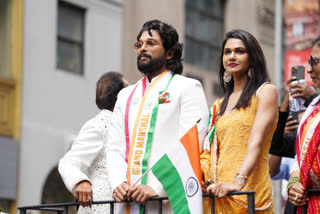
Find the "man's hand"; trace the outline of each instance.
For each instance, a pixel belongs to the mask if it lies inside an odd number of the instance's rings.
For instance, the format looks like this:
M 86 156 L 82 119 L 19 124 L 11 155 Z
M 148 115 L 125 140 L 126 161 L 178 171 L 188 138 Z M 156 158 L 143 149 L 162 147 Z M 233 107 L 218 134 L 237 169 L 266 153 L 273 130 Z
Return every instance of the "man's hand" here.
M 145 185 L 137 185 L 132 187 L 131 187 L 128 192 L 128 198 L 131 198 L 134 202 L 139 203 L 145 204 L 148 199 L 153 197 L 157 197 L 158 196 L 156 192 L 149 186 Z
M 126 200 L 127 198 L 128 191 L 130 187 L 126 182 L 124 182 L 118 186 L 113 192 L 113 197 L 115 201 L 116 199 L 116 202 L 122 202 Z
M 85 180 L 83 180 L 76 184 L 76 190 L 75 188 L 76 194 L 76 196 L 78 200 L 82 207 L 83 206 L 87 206 L 91 207 L 92 201 L 92 192 L 91 183 L 89 181 Z

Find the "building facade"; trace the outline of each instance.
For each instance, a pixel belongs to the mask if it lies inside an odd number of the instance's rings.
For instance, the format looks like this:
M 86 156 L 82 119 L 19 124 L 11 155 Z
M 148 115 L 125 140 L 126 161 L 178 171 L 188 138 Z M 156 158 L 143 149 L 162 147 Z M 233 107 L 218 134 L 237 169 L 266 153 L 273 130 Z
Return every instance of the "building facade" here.
M 97 79 L 106 71 L 121 71 L 122 24 L 123 6 L 122 0 L 45 0 L 41 1 L 33 0 L 24 1 L 20 0 L 6 0 L 0 2 L 0 47 L 1 51 L 0 70 L 0 169 L 8 173 L 0 173 L 0 208 L 5 212 L 15 213 L 17 206 L 40 204 L 51 189 L 45 189 L 48 183 L 56 184 L 50 181 L 59 160 L 67 150 L 83 124 L 98 112 L 95 102 L 95 87 Z
M 17 0 L 5 0 L 0 2 L 0 86 L 0 211 L 15 210 L 16 205 L 17 191 L 18 163 L 18 158 L 21 135 L 21 113 L 22 91 L 22 83 L 23 33 L 23 1 Z
M 160 1 L 154 0 L 126 0 L 124 6 L 124 11 L 123 70 L 126 78 L 132 83 L 142 77 L 136 66 L 136 54 L 132 47 L 136 39 L 136 37 L 144 22 L 151 19 L 158 19 L 173 25 L 177 30 L 181 40 L 184 44 L 184 75 L 199 79 L 203 84 L 207 98 L 208 104 L 210 104 L 222 93 L 218 81 L 218 71 L 219 55 L 221 51 L 221 46 L 225 33 L 233 29 L 242 29 L 251 33 L 256 37 L 263 49 L 267 62 L 268 69 L 271 79 L 275 78 L 274 65 L 274 21 L 275 1 L 251 0 L 245 0 L 241 1 L 233 0 L 174 0 L 176 1 L 164 0 Z

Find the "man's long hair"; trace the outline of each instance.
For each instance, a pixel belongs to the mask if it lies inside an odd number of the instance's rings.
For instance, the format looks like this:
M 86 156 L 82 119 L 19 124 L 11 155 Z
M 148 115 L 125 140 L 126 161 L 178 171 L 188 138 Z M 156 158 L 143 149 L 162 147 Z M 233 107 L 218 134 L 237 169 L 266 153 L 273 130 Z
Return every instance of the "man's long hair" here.
M 234 83 L 233 78 L 227 83 L 224 82 L 223 78 L 225 70 L 223 63 L 224 48 L 227 40 L 231 38 L 240 39 L 243 43 L 245 47 L 249 57 L 250 67 L 252 70 L 252 77 L 248 78 L 241 95 L 234 109 L 244 108 L 250 105 L 250 102 L 253 95 L 255 95 L 256 90 L 264 83 L 270 81 L 266 66 L 265 58 L 262 50 L 258 42 L 253 35 L 245 31 L 241 30 L 232 30 L 226 34 L 222 47 L 220 59 L 220 65 L 219 76 L 220 84 L 224 92 L 224 99 L 221 105 L 219 115 L 223 115 L 226 109 L 230 95 L 231 95 L 234 89 Z
M 149 35 L 152 36 L 151 30 L 154 30 L 158 32 L 166 52 L 170 51 L 174 52 L 174 56 L 166 62 L 166 68 L 172 71 L 173 73 L 178 74 L 182 74 L 183 70 L 182 59 L 183 61 L 182 56 L 183 44 L 179 42 L 179 36 L 175 28 L 172 26 L 166 23 L 162 22 L 158 20 L 150 20 L 144 24 L 137 37 L 138 42 L 143 32 L 148 31 Z

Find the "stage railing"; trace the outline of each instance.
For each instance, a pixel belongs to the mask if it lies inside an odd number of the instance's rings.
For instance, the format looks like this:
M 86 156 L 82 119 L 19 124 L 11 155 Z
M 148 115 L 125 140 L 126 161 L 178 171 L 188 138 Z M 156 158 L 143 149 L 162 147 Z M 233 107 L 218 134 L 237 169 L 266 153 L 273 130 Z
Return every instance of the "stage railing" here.
M 20 214 L 27 214 L 28 209 L 29 210 L 50 211 L 55 212 L 58 214 L 68 214 L 69 207 L 78 206 L 79 206 L 79 202 L 72 202 L 70 203 L 64 203 L 46 204 L 31 206 L 23 206 L 18 208 L 20 212 Z M 238 192 L 233 192 L 227 195 L 230 195 L 228 196 L 237 195 L 247 195 L 248 205 L 248 214 L 254 214 L 255 212 L 255 202 L 254 198 L 255 192 L 253 191 L 240 191 Z M 118 203 L 113 200 L 109 200 L 105 201 L 93 201 L 92 204 L 93 206 L 99 204 L 109 204 L 110 208 L 110 214 L 114 214 L 114 203 Z M 149 201 L 158 201 L 159 207 L 158 214 L 162 214 L 162 204 L 163 200 L 168 200 L 168 198 L 166 197 L 155 197 L 148 200 Z M 210 194 L 204 194 L 203 197 L 209 197 L 211 200 L 211 214 L 214 214 L 215 205 L 214 202 L 214 196 Z M 131 202 L 133 201 L 128 201 Z

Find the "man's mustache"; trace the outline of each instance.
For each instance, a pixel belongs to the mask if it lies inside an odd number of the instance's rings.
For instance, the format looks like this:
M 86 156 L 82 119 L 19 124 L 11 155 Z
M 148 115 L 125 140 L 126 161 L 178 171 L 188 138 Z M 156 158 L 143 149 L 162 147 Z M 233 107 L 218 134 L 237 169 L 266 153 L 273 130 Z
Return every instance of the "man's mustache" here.
M 138 58 L 138 62 L 139 61 L 141 57 L 148 57 L 150 60 L 152 58 L 151 55 L 150 55 L 146 53 L 142 53 L 138 56 L 137 60 Z

